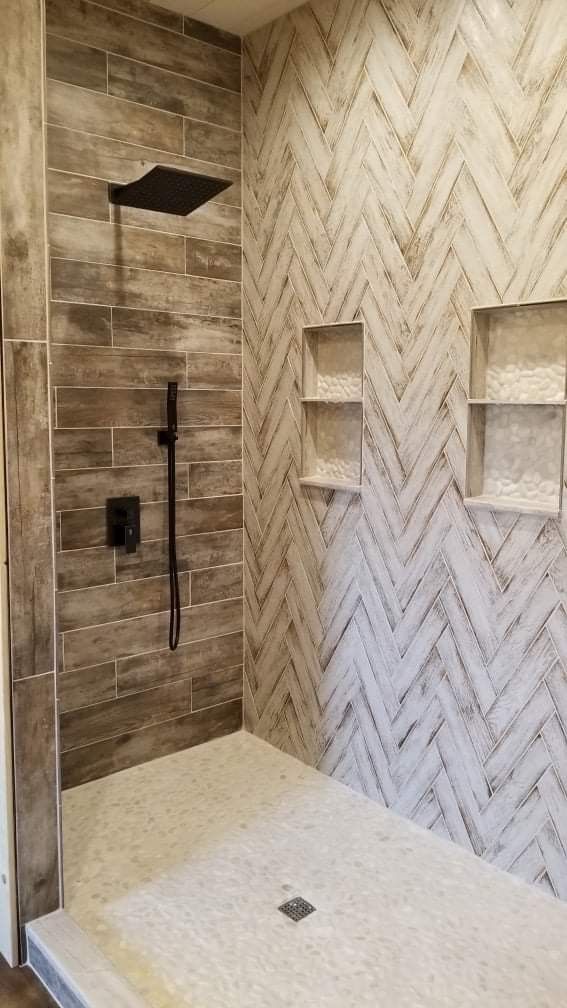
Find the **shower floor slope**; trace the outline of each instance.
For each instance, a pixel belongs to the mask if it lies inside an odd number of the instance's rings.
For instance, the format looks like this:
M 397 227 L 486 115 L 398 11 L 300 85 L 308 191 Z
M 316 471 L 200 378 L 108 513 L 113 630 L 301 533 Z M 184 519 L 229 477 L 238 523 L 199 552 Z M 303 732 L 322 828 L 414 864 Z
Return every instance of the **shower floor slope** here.
M 494 869 L 455 846 L 433 836 L 244 732 L 85 784 L 63 794 L 66 910 L 151 1008 L 283 1008 L 293 1004 L 319 1008 L 549 1008 L 567 1004 L 567 906 Z M 313 904 L 317 910 L 298 923 L 288 919 L 276 908 L 295 895 Z

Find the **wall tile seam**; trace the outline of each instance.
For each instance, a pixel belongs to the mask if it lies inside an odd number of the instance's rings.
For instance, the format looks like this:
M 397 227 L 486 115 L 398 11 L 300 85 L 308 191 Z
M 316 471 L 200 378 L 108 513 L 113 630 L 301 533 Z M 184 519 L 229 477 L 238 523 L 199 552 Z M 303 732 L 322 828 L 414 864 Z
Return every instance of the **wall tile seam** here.
M 115 701 L 114 700 L 140 696 L 158 689 L 164 689 L 168 686 L 183 683 L 191 683 L 195 681 L 204 680 L 218 673 L 224 673 L 241 668 L 241 663 L 232 663 L 228 665 L 216 666 L 209 669 L 204 669 L 199 672 L 182 675 L 169 679 L 163 683 L 157 683 L 137 689 L 121 690 L 117 687 L 117 691 L 115 697 L 83 704 L 79 706 L 65 709 L 62 713 L 71 714 L 84 710 L 89 710 Z M 59 678 L 74 675 L 84 669 L 60 672 Z M 85 669 L 101 667 L 105 664 L 113 664 L 112 660 L 100 665 L 87 666 Z M 229 701 L 221 701 L 217 704 L 212 704 L 207 706 L 219 706 Z M 83 748 L 80 746 L 74 746 L 73 749 Z M 208 708 L 195 708 L 199 710 Z M 113 663 L 116 664 L 116 658 Z M 241 699 L 236 697 L 232 699 Z M 93 743 L 85 743 L 88 745 Z
M 214 50 L 219 49 L 223 52 L 242 59 L 242 51 L 239 53 L 211 42 L 207 42 L 189 33 L 185 32 L 185 22 L 190 17 L 182 14 L 177 15 L 182 19 L 182 27 L 179 31 L 175 29 L 166 27 L 154 21 L 149 20 L 138 15 L 123 11 L 107 5 L 99 0 L 85 0 L 92 6 L 100 7 L 110 11 L 123 17 L 127 17 L 132 20 L 141 22 L 159 30 L 166 31 L 175 36 L 181 35 L 183 37 L 191 39 Z M 167 8 L 163 9 L 174 16 L 178 13 Z M 211 26 L 205 25 L 214 29 L 215 26 Z
M 59 597 L 75 593 L 89 590 L 106 588 L 118 585 L 131 585 L 140 582 L 146 582 L 152 580 L 161 580 L 168 577 L 167 573 L 160 575 L 148 575 L 130 579 L 126 581 L 114 582 L 103 582 L 99 584 L 88 585 L 67 589 L 59 589 L 57 593 Z M 186 570 L 181 570 L 179 574 L 201 574 L 205 572 L 222 570 L 226 568 L 242 566 L 242 561 L 239 560 L 197 568 L 190 568 Z M 164 539 L 160 542 L 166 543 L 168 539 Z M 71 553 L 75 551 L 62 551 L 67 553 Z M 94 548 L 95 549 L 106 549 L 104 547 Z M 218 599 L 214 601 L 221 601 L 224 599 Z M 58 552 L 57 556 L 62 555 Z
M 120 305 L 102 305 L 98 303 L 69 301 L 61 298 L 57 299 L 52 299 L 55 304 L 62 304 L 73 307 L 80 306 L 86 307 L 105 308 L 112 311 L 122 311 L 148 313 L 152 313 L 178 316 L 182 318 L 193 318 L 214 319 L 238 324 L 242 321 L 240 316 L 225 316 L 217 314 L 211 314 L 195 311 L 178 311 L 170 309 L 133 307 Z
M 191 497 L 182 495 L 175 499 L 182 502 L 195 501 L 206 501 L 217 500 L 224 501 L 228 498 L 237 498 L 243 496 L 242 492 L 222 495 L 215 495 L 200 497 Z M 91 512 L 104 510 L 105 504 L 88 507 L 58 508 L 56 513 L 60 515 L 65 515 L 80 512 Z M 141 507 L 147 504 L 151 505 L 156 504 L 160 504 L 167 505 L 167 498 L 158 500 L 140 501 Z M 210 531 L 229 531 L 231 529 L 218 529 Z M 149 541 L 163 541 L 163 539 L 158 540 L 143 540 L 142 544 Z M 236 530 L 243 526 L 235 526 Z M 98 548 L 96 547 L 84 547 L 87 548 Z M 193 533 L 186 533 L 187 536 Z M 93 472 L 97 472 L 96 468 Z
M 165 355 L 176 355 L 190 357 L 232 357 L 242 359 L 242 352 L 214 351 L 168 349 L 170 348 L 155 349 L 148 347 L 126 346 L 119 343 L 106 344 L 102 343 L 93 344 L 57 342 L 50 340 L 50 345 L 58 348 L 69 347 L 82 350 L 101 349 L 123 351 L 129 351 L 133 354 L 140 353 L 154 355 L 157 361 Z M 54 302 L 72 305 L 82 304 L 78 302 Z M 211 386 L 211 390 L 223 391 L 223 387 Z M 54 387 L 76 387 L 59 385 Z M 213 318 L 216 316 L 204 316 L 204 318 Z M 234 389 L 227 389 L 233 392 Z M 206 386 L 204 390 L 209 390 Z
M 234 284 L 241 286 L 242 282 L 219 277 L 204 276 L 200 274 L 188 273 L 184 271 L 165 270 L 161 268 L 148 266 L 134 266 L 127 263 L 120 263 L 113 260 L 92 259 L 58 254 L 50 256 L 50 262 L 69 262 L 95 266 L 105 266 L 125 270 L 135 270 L 144 272 L 159 273 L 168 276 Z M 81 302 L 64 302 L 78 304 L 96 304 L 100 306 L 100 302 L 79 301 Z M 168 237 L 180 238 L 183 236 L 164 234 Z M 52 298 L 53 303 L 60 303 L 58 298 Z M 111 305 L 101 307 L 117 307 Z M 235 316 L 225 316 L 230 318 Z
M 136 620 L 141 620 L 148 619 L 154 616 L 169 614 L 168 608 L 142 614 L 87 626 L 63 631 L 61 636 L 65 637 L 74 634 L 80 634 L 87 630 L 92 630 L 113 627 L 117 627 L 125 623 L 130 623 Z M 241 595 L 230 598 L 192 605 L 182 606 L 181 613 L 189 613 L 190 610 L 200 609 L 206 606 L 212 606 L 219 605 L 225 602 L 237 602 L 244 597 Z M 116 660 L 120 660 L 127 657 L 135 657 L 139 654 L 137 652 L 123 656 L 115 655 Z M 236 631 L 230 631 L 226 634 L 217 634 L 201 639 L 210 640 L 219 636 L 226 636 L 231 632 Z M 197 640 L 193 639 L 189 641 L 180 642 L 180 645 L 197 643 Z M 74 671 L 74 669 L 65 669 L 65 671 Z M 141 653 L 154 653 L 154 651 Z M 88 665 L 80 667 L 91 667 Z
M 48 36 L 79 46 L 83 46 L 107 55 L 107 64 L 109 63 L 108 57 L 112 57 L 144 67 L 157 70 L 161 73 L 171 75 L 195 83 L 212 91 L 234 96 L 238 96 L 242 93 L 232 89 L 197 77 L 164 67 L 160 64 L 125 55 L 113 49 L 107 49 L 95 46 L 85 41 L 81 41 L 56 31 L 47 31 Z M 171 115 L 178 116 L 183 115 L 166 109 L 162 109 L 158 106 L 152 106 L 116 95 L 111 92 L 104 92 L 68 81 L 63 81 L 53 77 L 46 77 L 46 80 L 78 88 L 96 95 L 104 95 L 145 107 L 167 112 Z M 223 127 L 233 132 L 242 133 L 242 124 L 239 130 L 233 130 L 229 127 Z M 221 124 L 211 122 L 210 125 L 217 125 L 223 128 Z
M 125 662 L 161 654 L 166 655 L 170 654 L 166 646 L 148 651 L 137 652 L 123 656 L 114 657 L 102 662 L 94 663 L 92 662 L 86 665 L 77 666 L 71 669 L 61 669 L 62 674 L 79 673 L 89 669 L 95 667 L 109 663 L 113 661 L 117 663 L 117 669 L 121 662 Z M 243 634 L 243 629 L 238 629 L 183 643 L 178 646 L 181 648 L 189 648 L 194 645 L 205 644 L 209 644 L 215 641 L 233 636 Z M 55 673 L 43 673 L 46 675 Z M 61 674 L 58 670 L 57 674 Z
M 229 284 L 241 287 L 243 282 L 216 278 L 212 278 L 181 272 L 177 273 L 169 270 L 135 266 L 121 265 L 114 263 L 108 263 L 92 260 L 56 255 L 50 257 L 51 265 L 55 262 L 69 262 L 95 266 L 108 266 L 112 268 L 130 271 L 134 270 L 142 273 L 160 273 L 166 277 L 171 276 L 199 280 L 214 284 Z M 102 307 L 121 307 L 128 308 L 128 305 L 104 305 L 99 302 L 79 301 L 62 301 L 65 303 L 86 305 L 93 304 Z M 212 316 L 208 315 L 204 317 L 220 317 L 240 319 L 240 316 Z M 59 299 L 52 296 L 51 300 L 55 303 L 59 303 L 64 299 Z M 162 310 L 160 309 L 144 309 L 148 310 Z
M 67 753 L 74 752 L 79 752 L 101 744 L 107 743 L 119 738 L 132 735 L 150 728 L 155 728 L 176 721 L 190 717 L 193 714 L 197 714 L 201 712 L 201 708 L 195 711 L 190 709 L 181 714 L 170 717 L 138 727 L 129 731 L 124 731 L 77 746 L 62 750 L 63 758 Z M 206 709 L 226 707 L 233 704 L 241 703 L 241 698 L 234 698 L 236 699 L 221 702 Z

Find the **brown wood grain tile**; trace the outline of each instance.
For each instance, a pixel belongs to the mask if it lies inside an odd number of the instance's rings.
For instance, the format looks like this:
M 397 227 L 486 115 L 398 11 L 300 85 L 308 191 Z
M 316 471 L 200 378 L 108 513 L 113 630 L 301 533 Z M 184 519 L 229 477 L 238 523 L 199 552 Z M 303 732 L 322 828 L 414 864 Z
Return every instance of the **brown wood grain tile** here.
M 186 239 L 186 273 L 190 275 L 224 279 L 240 282 L 242 277 L 242 252 L 240 246 L 192 239 Z
M 243 694 L 243 665 L 237 667 L 206 674 L 194 679 L 192 685 L 192 709 L 195 711 L 242 698 Z
M 99 663 L 152 651 L 164 650 L 167 646 L 169 623 L 169 612 L 162 612 L 98 626 L 68 632 L 64 636 L 65 671 L 91 664 L 95 654 Z M 182 609 L 180 644 L 240 631 L 243 627 L 242 600 L 235 599 Z
M 181 118 L 170 113 L 123 101 L 112 96 L 92 92 L 56 81 L 47 81 L 47 120 L 50 124 L 130 143 L 151 146 L 174 153 L 183 153 L 183 122 Z
M 211 44 L 238 54 L 241 54 L 242 44 L 241 37 L 189 17 L 185 16 L 183 30 L 185 34 Z
M 107 55 L 104 51 L 64 39 L 47 33 L 46 42 L 46 70 L 48 78 L 96 91 L 107 92 Z
M 177 458 L 180 463 L 240 458 L 242 453 L 241 428 L 236 426 L 228 427 L 202 427 L 180 428 L 177 446 Z M 159 463 L 163 458 L 163 449 L 157 445 L 156 428 L 117 428 L 114 432 L 114 458 L 117 465 L 126 464 L 129 460 L 132 464 Z
M 242 161 L 241 148 L 242 138 L 236 123 L 230 123 L 230 129 L 208 123 L 199 122 L 194 119 L 185 119 L 184 128 L 184 152 L 188 157 L 196 158 L 216 164 L 230 166 L 239 170 Z
M 56 556 L 57 576 L 58 591 L 63 591 L 115 583 L 115 569 L 114 552 L 111 548 L 102 547 L 88 550 L 76 550 L 65 552 L 58 552 Z
M 191 710 L 191 694 L 190 681 L 181 680 L 174 683 L 85 707 L 72 711 L 63 712 L 60 719 L 61 743 L 62 753 L 81 745 L 87 745 L 181 716 Z
M 50 213 L 48 222 L 51 256 L 107 264 L 178 273 L 185 273 L 186 259 L 183 238 L 105 222 Z
M 180 646 L 175 652 L 164 650 L 123 659 L 117 663 L 118 689 L 119 694 L 131 693 L 181 678 L 213 674 L 226 668 L 231 668 L 242 661 L 243 633 L 233 633 L 210 639 Z
M 241 316 L 240 284 L 223 280 L 186 276 L 145 269 L 138 269 L 84 262 L 75 262 L 63 259 L 53 259 L 51 266 L 53 300 L 147 309 L 186 313 L 196 312 L 208 315 L 222 315 L 236 319 Z
M 112 466 L 112 435 L 109 429 L 61 429 L 52 431 L 55 472 L 70 469 L 87 469 Z
M 111 315 L 110 308 L 86 304 L 68 304 L 61 302 L 52 302 L 50 308 L 50 330 L 52 343 L 60 343 L 80 345 L 110 346 L 112 341 L 111 328 Z
M 243 595 L 243 573 L 242 564 L 236 564 L 196 571 L 191 574 L 191 596 L 192 604 L 199 604 L 218 601 L 224 599 L 239 597 Z
M 148 164 L 160 163 L 198 173 L 210 174 L 210 163 L 155 147 L 145 146 L 102 135 L 94 137 L 92 133 L 75 128 L 50 125 L 48 129 L 48 167 L 53 169 L 88 175 L 95 178 L 121 183 L 129 182 L 143 175 L 148 169 Z M 198 237 L 224 240 L 220 234 L 203 233 L 199 230 L 229 222 L 237 237 L 230 240 L 237 241 L 240 232 L 239 213 L 233 209 L 241 207 L 241 173 L 227 166 L 223 169 L 222 177 L 234 183 L 216 196 L 210 205 L 206 205 L 185 218 L 145 211 L 114 207 L 112 219 L 119 223 L 132 224 L 176 234 L 181 226 L 180 233 Z M 126 107 L 133 104 L 113 98 L 107 100 Z M 170 116 L 170 113 L 147 109 L 153 115 Z M 207 208 L 225 206 L 225 214 Z M 105 96 L 93 95 L 100 100 Z
M 169 608 L 169 577 L 150 577 L 140 580 L 63 592 L 58 593 L 58 623 L 61 632 L 79 629 L 164 611 Z M 179 581 L 181 602 L 182 606 L 189 606 L 189 574 L 180 574 Z M 87 660 L 91 665 L 97 661 L 98 655 L 94 653 Z
M 60 713 L 102 702 L 116 697 L 116 665 L 113 661 L 67 672 L 60 673 L 57 678 L 57 691 Z
M 122 14 L 129 14 L 140 19 L 140 21 L 147 21 L 151 24 L 155 24 L 160 28 L 167 28 L 171 31 L 183 31 L 183 16 L 163 7 L 158 7 L 153 3 L 146 3 L 146 0 L 105 0 L 102 6 L 118 11 Z
M 11 619 L 11 646 L 12 674 L 15 679 L 50 672 L 53 668 L 53 578 L 47 359 L 47 348 L 45 343 L 5 341 L 4 346 L 6 429 L 6 451 L 9 529 L 9 599 Z
M 195 39 L 165 31 L 148 23 L 119 14 L 90 3 L 70 4 L 65 0 L 48 0 L 46 7 L 49 32 L 80 42 L 87 40 L 93 46 L 186 75 L 205 82 L 240 92 L 240 55 L 214 49 L 207 44 Z
M 225 531 L 242 528 L 242 499 L 240 495 L 215 498 L 208 498 L 177 502 L 177 531 L 179 537 L 206 532 Z M 101 547 L 107 543 L 106 512 L 105 508 L 91 508 L 80 510 L 61 512 L 61 549 L 66 550 Z M 148 503 L 141 505 L 141 529 L 142 541 L 164 539 L 167 535 L 167 507 L 165 503 Z
M 177 536 L 177 554 L 179 571 L 185 571 L 241 562 L 243 546 L 241 529 L 222 532 L 202 533 L 190 536 Z M 166 540 L 158 540 L 140 544 L 135 554 L 127 554 L 123 551 L 117 551 L 116 562 L 116 580 L 123 581 L 168 573 L 169 568 L 168 545 Z
M 242 346 L 242 322 L 238 319 L 222 318 L 154 311 L 140 311 L 117 307 L 112 312 L 113 336 L 115 346 L 173 351 L 205 352 L 217 354 L 239 354 Z
M 128 734 L 112 740 L 71 750 L 62 755 L 62 787 L 68 788 L 139 764 L 146 761 L 173 753 L 242 729 L 242 702 L 238 700 L 219 705 Z
M 241 210 L 239 206 L 220 202 L 220 197 L 203 205 L 187 216 L 166 215 L 158 212 L 126 207 L 113 207 L 111 212 L 115 218 L 124 224 L 132 225 L 192 237 L 235 244 L 241 242 Z M 210 163 L 207 173 L 212 175 Z M 198 162 L 203 166 L 203 171 L 205 162 Z
M 76 347 L 68 346 L 53 346 L 51 352 L 51 381 L 54 386 L 64 387 L 111 388 L 166 388 L 168 381 L 176 381 L 182 386 L 186 384 L 186 358 L 184 354 L 172 352 L 107 348 Z
M 60 171 L 49 170 L 47 174 L 48 188 L 48 206 L 51 213 L 67 214 L 83 218 L 90 218 L 102 221 L 108 221 L 110 216 L 108 193 L 108 185 L 103 181 Z
M 242 359 L 240 355 L 229 355 L 200 353 L 187 355 L 187 383 L 189 388 L 221 388 L 237 390 L 242 389 Z
M 205 84 L 197 80 L 142 63 L 122 58 L 111 54 L 109 58 L 109 94 L 156 108 L 236 130 L 240 130 L 241 114 L 240 96 L 230 91 Z M 206 160 L 198 150 L 193 156 L 201 160 Z
M 160 427 L 164 425 L 166 402 L 163 390 L 123 389 L 102 388 L 94 389 L 59 388 L 57 394 L 57 425 L 63 427 L 142 426 Z M 181 390 L 178 394 L 178 412 L 180 426 L 205 426 L 213 424 L 239 426 L 241 422 L 241 401 L 239 393 L 233 391 Z
M 14 766 L 17 784 L 15 791 L 19 918 L 21 926 L 37 917 L 57 909 L 59 904 L 57 794 L 58 787 L 56 745 L 55 673 L 49 673 L 19 680 L 13 684 L 14 726 Z
M 103 6 L 110 9 L 139 19 L 176 32 L 183 32 L 182 16 L 167 9 L 144 0 L 104 0 Z
M 25 8 L 16 0 L 6 0 L 2 5 L 2 72 L 0 76 L 0 105 L 2 120 L 2 162 L 0 170 L 0 251 L 2 262 L 2 317 L 3 339 L 45 340 L 47 320 L 46 301 L 46 261 L 43 133 L 41 128 L 43 95 L 42 81 L 43 73 L 42 59 L 43 43 L 41 22 L 32 12 L 32 4 Z
M 225 494 L 237 494 L 242 492 L 242 461 L 224 461 L 220 462 L 195 463 L 190 466 L 189 473 L 189 489 L 191 497 L 213 497 Z
M 106 505 L 107 497 L 139 496 L 141 501 L 164 501 L 168 499 L 167 466 L 143 466 L 121 467 L 77 470 L 58 473 L 55 480 L 55 494 L 56 510 L 61 511 L 102 507 Z M 187 466 L 180 464 L 177 468 L 176 478 L 177 496 L 185 499 L 188 495 Z

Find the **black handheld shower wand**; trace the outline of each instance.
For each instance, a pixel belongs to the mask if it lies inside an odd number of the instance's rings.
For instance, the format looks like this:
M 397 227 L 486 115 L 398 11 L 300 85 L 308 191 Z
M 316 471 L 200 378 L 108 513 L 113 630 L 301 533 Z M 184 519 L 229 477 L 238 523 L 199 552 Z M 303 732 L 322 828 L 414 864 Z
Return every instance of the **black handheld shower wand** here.
M 181 614 L 176 544 L 176 442 L 178 438 L 177 429 L 177 382 L 169 382 L 167 390 L 167 429 L 158 432 L 158 445 L 167 445 L 168 453 L 168 529 L 169 553 L 170 609 L 169 646 L 170 650 L 175 651 L 179 643 Z

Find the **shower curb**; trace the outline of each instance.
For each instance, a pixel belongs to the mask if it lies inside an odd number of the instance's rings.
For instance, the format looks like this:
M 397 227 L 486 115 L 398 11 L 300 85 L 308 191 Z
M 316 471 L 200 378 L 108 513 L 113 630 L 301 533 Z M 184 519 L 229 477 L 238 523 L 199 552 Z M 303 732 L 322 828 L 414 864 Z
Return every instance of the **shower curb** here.
M 115 969 L 111 963 L 96 947 L 65 910 L 58 910 L 33 922 L 26 926 L 28 963 L 46 989 L 61 1008 L 151 1008 L 148 1004 Z

